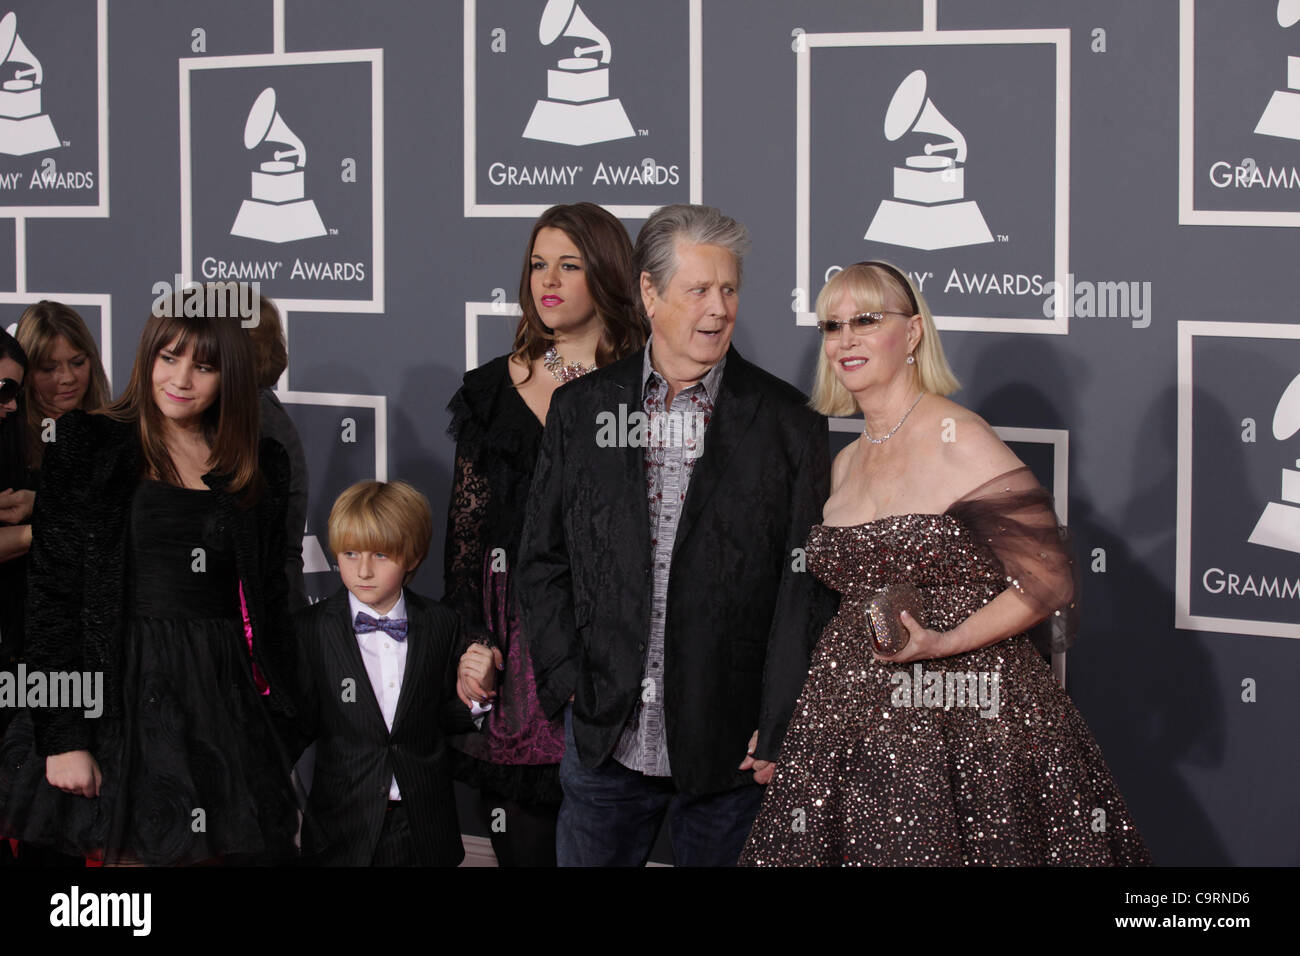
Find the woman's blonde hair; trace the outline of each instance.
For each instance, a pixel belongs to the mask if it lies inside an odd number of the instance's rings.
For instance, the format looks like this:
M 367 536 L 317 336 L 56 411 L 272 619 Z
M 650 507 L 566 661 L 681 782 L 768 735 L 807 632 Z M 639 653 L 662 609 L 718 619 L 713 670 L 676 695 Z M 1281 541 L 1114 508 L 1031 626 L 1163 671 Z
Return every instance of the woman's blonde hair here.
M 913 353 L 916 359 L 914 370 L 917 385 L 924 392 L 946 396 L 961 388 L 945 357 L 929 306 L 905 274 L 890 263 L 880 261 L 858 262 L 838 272 L 827 281 L 816 300 L 816 312 L 819 320 L 825 321 L 835 301 L 844 293 L 849 296 L 856 310 L 871 311 L 892 308 L 921 316 L 923 334 Z M 836 376 L 824 348 L 820 348 L 810 407 L 827 416 L 849 416 L 858 412 L 858 406 L 852 395 Z
M 44 444 L 41 440 L 42 420 L 50 413 L 41 407 L 29 378 L 45 365 L 59 338 L 64 338 L 74 350 L 85 354 L 89 370 L 87 387 L 78 407 L 88 412 L 98 411 L 110 402 L 108 382 L 97 345 L 83 319 L 73 308 L 55 301 L 43 300 L 27 307 L 20 318 L 14 335 L 28 355 L 29 377 L 26 407 L 29 468 L 38 469 L 43 461 Z
M 427 555 L 433 531 L 431 509 L 426 497 L 404 481 L 382 482 L 370 480 L 356 483 L 341 493 L 333 505 L 328 521 L 329 547 L 335 555 L 345 551 L 362 551 L 383 552 L 398 559 L 413 573 Z

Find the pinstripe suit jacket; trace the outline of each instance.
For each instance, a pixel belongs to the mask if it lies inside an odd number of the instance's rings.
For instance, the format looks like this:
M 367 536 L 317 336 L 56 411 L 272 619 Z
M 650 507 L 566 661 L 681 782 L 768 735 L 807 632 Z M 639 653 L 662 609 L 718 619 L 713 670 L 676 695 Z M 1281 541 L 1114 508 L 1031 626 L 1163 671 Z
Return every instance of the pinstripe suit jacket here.
M 404 589 L 408 618 L 408 651 L 401 691 L 391 734 L 385 722 L 368 677 L 351 622 L 347 590 L 341 587 L 334 595 L 297 615 L 300 753 L 313 739 L 317 744 L 316 764 L 303 833 L 303 851 L 321 864 L 363 866 L 371 863 L 382 827 L 392 778 L 395 774 L 421 865 L 455 866 L 464 858 L 458 823 L 444 735 L 474 731 L 474 722 L 454 692 L 459 623 L 456 614 L 440 604 Z

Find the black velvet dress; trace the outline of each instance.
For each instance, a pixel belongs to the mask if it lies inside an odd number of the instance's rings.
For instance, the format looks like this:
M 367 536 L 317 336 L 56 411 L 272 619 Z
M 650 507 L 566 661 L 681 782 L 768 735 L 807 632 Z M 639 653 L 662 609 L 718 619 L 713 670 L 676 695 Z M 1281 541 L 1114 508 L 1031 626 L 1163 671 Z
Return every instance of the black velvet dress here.
M 0 749 L 0 831 L 30 843 L 116 861 L 166 865 L 222 859 L 228 862 L 271 862 L 291 856 L 298 818 L 289 767 L 254 676 L 242 618 L 234 551 L 228 530 L 219 527 L 214 493 L 144 480 L 131 500 L 127 579 L 128 615 L 121 644 L 122 714 L 94 719 L 92 752 L 103 774 L 99 797 L 89 799 L 55 790 L 45 779 L 45 759 L 36 754 L 31 717 L 26 712 L 14 722 Z

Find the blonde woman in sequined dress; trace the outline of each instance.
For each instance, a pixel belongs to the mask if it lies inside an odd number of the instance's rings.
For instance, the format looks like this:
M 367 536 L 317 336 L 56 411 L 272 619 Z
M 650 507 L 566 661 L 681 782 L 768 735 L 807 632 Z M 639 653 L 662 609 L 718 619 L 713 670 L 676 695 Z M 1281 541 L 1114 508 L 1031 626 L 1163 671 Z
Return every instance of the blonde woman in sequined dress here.
M 777 768 L 740 862 L 749 865 L 955 865 L 1146 864 L 1150 857 L 1087 725 L 1054 676 L 1039 649 L 1064 649 L 1073 634 L 1076 613 L 1074 564 L 1067 538 L 1057 525 L 1050 496 L 980 417 L 944 397 L 959 387 L 945 359 L 928 306 L 907 278 L 887 262 L 852 265 L 829 280 L 816 305 L 824 341 L 812 403 L 824 415 L 864 414 L 865 433 L 841 452 L 833 464 L 831 495 L 807 545 L 809 569 L 841 595 L 840 609 L 817 643 L 804 687 L 788 728 Z M 866 608 L 878 591 L 895 584 L 912 584 L 921 595 L 923 623 L 902 612 L 897 624 L 909 634 L 905 648 L 888 658 L 873 652 Z M 1031 632 L 1048 636 L 1037 648 Z

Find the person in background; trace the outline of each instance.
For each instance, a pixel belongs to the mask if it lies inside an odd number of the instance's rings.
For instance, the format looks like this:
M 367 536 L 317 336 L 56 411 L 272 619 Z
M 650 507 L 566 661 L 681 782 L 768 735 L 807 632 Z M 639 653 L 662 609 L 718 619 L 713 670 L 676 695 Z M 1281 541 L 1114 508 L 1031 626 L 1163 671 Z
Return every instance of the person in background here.
M 555 822 L 562 795 L 557 772 L 564 749 L 562 722 L 547 717 L 538 702 L 529 650 L 520 638 L 515 562 L 533 470 L 553 394 L 566 382 L 637 351 L 647 336 L 633 297 L 632 245 L 623 226 L 612 214 L 589 202 L 549 208 L 533 225 L 525 250 L 518 294 L 522 312 L 512 351 L 469 372 L 450 404 L 452 438 L 456 440 L 456 464 L 446 538 L 445 601 L 460 613 L 467 647 L 457 689 L 465 703 L 492 703 L 482 734 L 455 739 L 457 776 L 479 789 L 478 808 L 501 866 L 555 866 Z
M 29 479 L 25 433 L 24 394 L 23 384 L 27 374 L 28 360 L 25 351 L 12 335 L 0 328 L 0 481 L 7 489 L 4 495 L 13 498 L 15 489 L 25 489 Z M 0 562 L 8 562 L 25 554 L 30 544 L 30 526 L 24 520 L 30 512 L 15 500 L 8 507 L 0 506 Z M 6 646 L 6 633 L 11 623 L 7 615 L 0 612 L 0 649 Z M 13 582 L 5 581 L 0 596 L 7 606 Z M 0 651 L 1 663 L 5 651 Z M 0 731 L 4 725 L 0 716 Z
M 74 409 L 96 410 L 107 404 L 109 397 L 107 378 L 93 337 L 78 312 L 61 303 L 43 300 L 26 308 L 17 324 L 14 336 L 27 358 L 28 373 L 23 384 L 23 431 L 26 443 L 21 459 L 14 455 L 4 470 L 18 470 L 0 479 L 0 520 L 6 526 L 17 528 L 29 526 L 45 448 L 56 433 L 56 422 L 65 412 Z M 11 551 L 7 557 L 16 558 L 0 578 L 12 578 L 2 584 L 20 583 L 12 602 L 14 620 L 10 627 L 10 645 L 20 646 L 27 561 Z
M 107 376 L 95 341 L 81 316 L 67 305 L 49 300 L 43 300 L 25 309 L 17 325 L 15 336 L 28 354 L 30 373 L 27 383 L 27 438 L 29 443 L 28 460 L 32 471 L 39 471 L 47 444 L 48 422 L 57 421 L 65 412 L 76 409 L 92 412 L 107 406 L 110 398 Z
M 28 364 L 27 356 L 18 341 L 7 332 L 0 328 L 0 484 L 11 490 L 25 488 L 28 480 L 27 453 L 24 430 L 23 386 Z M 10 514 L 0 514 L 0 670 L 12 670 L 22 654 L 22 599 L 26 584 L 25 563 L 20 560 L 29 550 L 31 539 L 31 527 L 16 510 Z M 0 738 L 14 714 L 13 708 L 0 707 Z
M 259 296 L 257 324 L 248 329 L 254 347 L 259 394 L 261 435 L 275 440 L 284 447 L 289 456 L 290 470 L 286 538 L 286 570 L 289 582 L 290 610 L 295 613 L 308 605 L 302 559 L 302 544 L 308 513 L 309 476 L 304 449 L 296 427 L 276 394 L 275 386 L 288 364 L 287 347 L 281 318 L 275 303 L 269 298 Z

